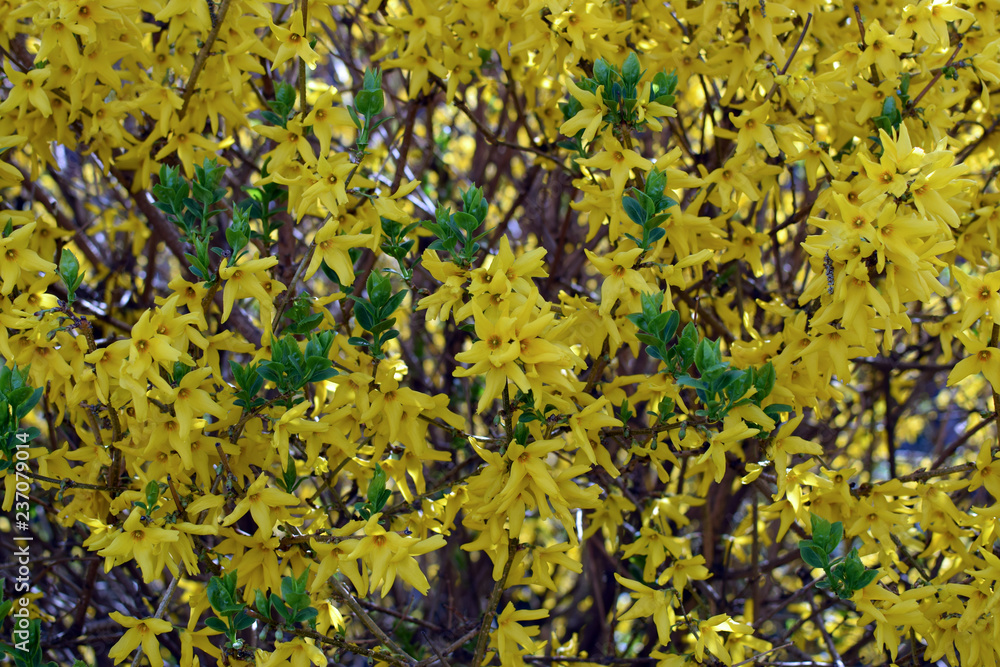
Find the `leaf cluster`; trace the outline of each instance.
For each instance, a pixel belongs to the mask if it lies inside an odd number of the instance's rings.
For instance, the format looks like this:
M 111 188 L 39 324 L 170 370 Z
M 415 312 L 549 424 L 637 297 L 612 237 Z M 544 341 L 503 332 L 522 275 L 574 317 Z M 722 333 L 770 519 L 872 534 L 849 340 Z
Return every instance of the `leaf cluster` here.
M 317 328 L 324 316 L 320 313 L 313 313 L 311 307 L 311 298 L 307 292 L 303 290 L 292 301 L 284 316 L 290 321 L 283 329 L 285 333 L 297 335 L 305 335 Z
M 615 127 L 635 129 L 645 125 L 645 121 L 639 121 L 638 104 L 639 85 L 647 71 L 642 70 L 636 52 L 631 52 L 620 68 L 601 57 L 593 64 L 593 76 L 582 78 L 577 85 L 582 89 L 595 94 L 600 86 L 603 101 L 608 110 L 603 120 Z M 676 100 L 675 94 L 679 79 L 673 71 L 669 74 L 662 71 L 655 74 L 651 82 L 648 101 L 667 106 L 673 105 Z M 561 106 L 565 119 L 570 119 L 583 109 L 578 99 L 572 98 Z
M 287 210 L 288 191 L 287 186 L 271 181 L 259 186 L 243 186 L 243 190 L 249 198 L 241 202 L 236 209 L 247 209 L 249 213 L 249 220 L 260 220 L 262 231 L 253 230 L 250 234 L 250 239 L 258 239 L 263 242 L 265 246 L 269 246 L 273 243 L 272 234 L 284 224 L 279 215 Z M 267 158 L 261 168 L 261 180 L 267 180 L 269 175 L 268 166 L 271 158 Z
M 328 357 L 335 335 L 333 331 L 324 331 L 310 335 L 304 353 L 294 336 L 290 334 L 274 341 L 272 345 L 272 359 L 260 361 L 257 371 L 259 376 L 274 383 L 281 397 L 274 402 L 289 408 L 299 401 L 294 398 L 306 384 L 326 380 L 339 374 Z M 256 383 L 252 378 L 244 376 L 244 380 L 251 380 L 251 386 Z
M 0 640 L 0 654 L 5 654 L 13 658 L 12 667 L 58 667 L 58 662 L 43 662 L 41 639 L 41 621 L 37 617 L 27 622 L 27 639 L 23 645 L 27 647 L 27 652 Z M 0 625 L 9 616 L 14 600 L 4 600 L 3 591 L 4 580 L 0 578 Z M 77 660 L 72 667 L 88 667 L 81 661 Z
M 16 365 L 12 368 L 7 366 L 0 367 L 0 442 L 3 448 L 3 459 L 0 463 L 0 472 L 14 467 L 15 459 L 16 445 L 24 443 L 38 436 L 41 432 L 35 427 L 19 428 L 19 423 L 37 404 L 44 391 L 40 388 L 31 388 L 29 374 L 30 365 L 20 370 Z
M 206 594 L 212 608 L 216 613 L 217 617 L 209 617 L 205 622 L 208 627 L 224 633 L 227 638 L 226 649 L 243 649 L 243 640 L 238 638 L 239 633 L 251 627 L 255 621 L 247 612 L 246 606 L 238 595 L 237 588 L 237 569 L 220 576 L 212 576 L 206 588 Z
M 676 201 L 664 194 L 666 183 L 666 174 L 654 168 L 647 176 L 643 190 L 633 187 L 630 194 L 623 196 L 622 203 L 628 217 L 642 229 L 641 239 L 629 233 L 624 234 L 644 251 L 650 250 L 654 244 L 665 236 L 666 232 L 661 226 L 670 216 L 668 208 L 678 205 Z
M 382 251 L 397 261 L 400 268 L 400 275 L 407 283 L 411 282 L 414 267 L 420 262 L 420 258 L 408 265 L 404 260 L 410 252 L 415 244 L 415 240 L 406 237 L 421 225 L 417 222 L 407 225 L 381 216 L 380 218 L 383 236 L 381 247 Z
M 279 625 L 291 628 L 300 623 L 308 623 L 311 628 L 315 628 L 316 618 L 319 610 L 312 606 L 307 586 L 309 570 L 307 569 L 297 578 L 286 576 L 282 578 L 281 587 L 281 595 L 277 596 L 272 592 L 266 595 L 259 589 L 255 591 L 255 606 L 258 612 L 267 619 Z
M 812 529 L 812 539 L 799 541 L 800 555 L 805 563 L 811 567 L 823 569 L 827 578 L 816 583 L 816 587 L 829 589 L 843 599 L 849 599 L 855 592 L 864 588 L 879 577 L 879 569 L 865 569 L 856 548 L 851 549 L 847 556 L 831 560 L 831 556 L 838 547 L 843 537 L 843 524 L 839 521 L 832 523 L 812 513 L 811 517 Z
M 386 488 L 387 476 L 385 472 L 377 462 L 374 473 L 367 490 L 367 500 L 357 502 L 354 507 L 356 513 L 363 519 L 367 521 L 372 515 L 382 511 L 391 495 L 391 491 Z
M 370 142 L 372 133 L 380 126 L 392 118 L 392 115 L 375 121 L 376 116 L 381 113 L 384 107 L 384 94 L 382 88 L 382 74 L 379 68 L 366 68 L 363 78 L 362 88 L 356 95 L 353 107 L 346 107 L 359 133 L 357 140 L 358 152 L 364 154 Z
M 355 302 L 355 314 L 358 324 L 372 337 L 371 341 L 358 337 L 350 337 L 349 344 L 362 348 L 366 348 L 373 357 L 380 360 L 385 358 L 383 347 L 387 342 L 398 337 L 399 331 L 391 327 L 397 321 L 392 315 L 398 308 L 407 294 L 405 290 L 392 294 L 391 278 L 377 271 L 372 271 L 366 283 L 367 297 L 363 296 L 349 295 Z
M 675 343 L 674 339 L 679 323 L 679 314 L 675 311 L 662 312 L 663 293 L 641 295 L 642 313 L 628 314 L 628 319 L 640 329 L 636 336 L 645 345 L 647 354 L 665 363 L 663 372 L 671 375 L 679 385 L 693 388 L 704 407 L 697 409 L 694 413 L 711 421 L 722 421 L 732 408 L 751 403 L 759 407 L 774 387 L 777 375 L 770 361 L 759 368 L 736 369 L 730 367 L 730 362 L 722 360 L 720 339 L 702 338 L 693 323 L 688 322 Z M 791 407 L 781 404 L 772 404 L 763 408 L 764 413 L 775 420 L 781 412 L 791 412 Z M 672 404 L 660 405 L 660 415 L 669 415 L 673 408 Z M 699 374 L 696 378 L 689 373 L 692 363 Z
M 227 253 L 221 248 L 211 247 L 211 236 L 219 230 L 212 222 L 213 218 L 223 213 L 224 209 L 216 207 L 226 196 L 226 188 L 219 187 L 226 168 L 218 164 L 215 160 L 206 158 L 202 165 L 195 167 L 195 179 L 189 183 L 180 173 L 179 167 L 160 166 L 159 183 L 152 187 L 156 207 L 163 211 L 169 219 L 180 228 L 184 240 L 193 246 L 195 254 L 185 253 L 185 257 L 189 260 L 192 273 L 209 285 L 215 282 L 216 276 L 211 266 L 210 251 L 222 257 Z
M 428 248 L 446 252 L 454 263 L 464 268 L 471 266 L 481 247 L 480 240 L 488 234 L 490 229 L 476 235 L 476 231 L 484 224 L 489 204 L 483 197 L 482 187 L 472 187 L 462 192 L 463 211 L 452 213 L 450 208 L 439 204 L 435 210 L 435 222 L 425 221 L 422 225 L 435 235 L 436 239 Z
M 295 114 L 295 105 L 297 97 L 297 93 L 295 87 L 284 81 L 280 81 L 275 86 L 275 96 L 273 100 L 267 100 L 269 108 L 261 113 L 262 118 L 271 125 L 287 128 L 287 123 Z
M 61 252 L 59 265 L 57 270 L 59 276 L 67 290 L 67 302 L 70 307 L 76 301 L 76 292 L 83 280 L 85 274 L 80 271 L 79 261 L 73 252 L 67 247 L 63 247 Z

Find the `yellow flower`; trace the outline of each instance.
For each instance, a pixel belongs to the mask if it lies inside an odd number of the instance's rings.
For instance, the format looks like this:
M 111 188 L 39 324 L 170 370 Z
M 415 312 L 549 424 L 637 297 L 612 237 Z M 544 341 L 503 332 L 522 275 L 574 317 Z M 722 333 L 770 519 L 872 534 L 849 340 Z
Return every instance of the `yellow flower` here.
M 351 163 L 346 153 L 338 153 L 330 158 L 320 157 L 316 169 L 317 178 L 316 182 L 302 193 L 301 198 L 309 205 L 297 207 L 297 219 L 299 222 L 311 204 L 318 200 L 331 215 L 337 215 L 343 205 L 348 202 L 348 195 L 346 189 L 347 177 L 356 166 Z
M 10 235 L 0 239 L 0 278 L 3 282 L 0 286 L 0 292 L 5 296 L 10 294 L 23 272 L 40 272 L 44 274 L 53 274 L 57 267 L 52 263 L 41 259 L 36 252 L 28 247 L 32 233 L 36 226 L 36 222 L 31 222 L 12 231 Z M 0 214 L 0 230 L 9 221 Z
M 770 109 L 770 104 L 761 104 L 749 112 L 745 111 L 738 117 L 730 112 L 730 119 L 739 130 L 737 144 L 736 155 L 743 154 L 757 143 L 762 145 L 770 157 L 778 157 L 779 150 L 772 133 L 766 124 Z
M 641 248 L 635 248 L 627 251 L 618 251 L 611 257 L 600 257 L 588 249 L 584 251 L 591 262 L 605 278 L 602 285 L 601 298 L 599 314 L 603 316 L 611 313 L 614 306 L 620 298 L 631 310 L 631 303 L 637 300 L 639 295 L 653 291 L 639 272 L 632 268 L 636 259 L 644 252 Z
M 874 63 L 882 76 L 890 80 L 898 77 L 901 65 L 898 53 L 907 53 L 913 48 L 913 40 L 892 35 L 885 30 L 877 19 L 866 26 L 865 40 L 866 47 L 858 61 L 859 68 L 867 68 Z
M 580 103 L 583 107 L 573 117 L 565 122 L 560 128 L 560 132 L 570 137 L 574 137 L 581 129 L 585 129 L 582 139 L 582 143 L 585 147 L 592 141 L 599 129 L 608 110 L 602 98 L 603 86 L 598 86 L 595 93 L 591 93 L 576 86 L 570 79 L 567 84 L 572 94 Z
M 677 560 L 662 573 L 657 581 L 658 584 L 663 585 L 668 581 L 672 581 L 672 585 L 678 590 L 683 590 L 689 580 L 704 580 L 710 578 L 710 572 L 705 566 L 705 557 L 700 555 L 692 558 Z
M 287 122 L 286 127 L 261 125 L 254 126 L 254 131 L 261 135 L 271 139 L 275 142 L 275 147 L 270 153 L 273 162 L 271 166 L 273 172 L 275 166 L 285 164 L 298 155 L 311 164 L 316 162 L 316 157 L 311 145 L 305 133 L 303 125 L 298 119 L 292 119 Z
M 264 660 L 257 659 L 257 664 L 261 667 L 285 667 L 289 665 L 293 667 L 306 667 L 310 664 L 317 665 L 327 665 L 328 661 L 323 651 L 315 645 L 311 639 L 297 638 L 288 642 L 275 641 L 275 650 Z M 262 657 L 262 650 L 257 655 Z
M 698 623 L 698 635 L 695 648 L 695 656 L 699 661 L 703 660 L 706 648 L 709 653 L 718 658 L 727 665 L 731 665 L 733 661 L 719 633 L 724 632 L 732 632 L 750 636 L 753 636 L 753 628 L 749 625 L 737 622 L 725 614 L 720 614 Z
M 319 143 L 320 156 L 325 156 L 331 145 L 334 130 L 347 131 L 356 129 L 350 114 L 344 106 L 334 106 L 333 102 L 339 98 L 335 89 L 327 89 L 314 103 L 310 112 L 302 121 L 303 126 L 311 127 Z
M 391 588 L 397 575 L 424 595 L 429 591 L 430 585 L 414 557 L 445 546 L 445 539 L 440 533 L 423 540 L 411 536 L 405 537 L 395 532 L 386 531 L 379 523 L 381 512 L 371 516 L 363 529 L 367 536 L 360 540 L 355 548 L 346 558 L 362 558 L 371 571 L 370 583 L 373 589 L 381 583 L 383 599 Z
M 98 555 L 105 556 L 105 572 L 110 571 L 112 565 L 134 559 L 139 566 L 145 583 L 150 583 L 160 575 L 163 566 L 162 549 L 164 542 L 176 542 L 179 538 L 178 532 L 162 528 L 154 524 L 147 525 L 144 514 L 134 508 L 120 530 L 108 546 L 98 551 Z
M 631 170 L 636 169 L 649 172 L 653 166 L 652 162 L 632 150 L 627 149 L 609 132 L 605 132 L 603 136 L 603 150 L 590 158 L 578 160 L 579 164 L 586 166 L 610 171 L 615 195 L 615 201 L 620 202 L 627 181 Z
M 981 372 L 996 390 L 1000 390 L 1000 349 L 988 346 L 988 344 L 971 338 L 961 333 L 958 337 L 962 342 L 969 356 L 958 362 L 949 374 L 947 383 L 949 387 L 972 375 Z
M 455 355 L 456 360 L 462 363 L 473 363 L 472 367 L 465 369 L 459 368 L 454 371 L 455 378 L 486 373 L 485 387 L 478 403 L 478 411 L 483 412 L 493 400 L 500 396 L 509 378 L 524 392 L 530 391 L 530 385 L 527 378 L 516 362 L 520 353 L 520 347 L 516 338 L 515 321 L 513 317 L 505 316 L 487 317 L 475 302 L 470 302 L 475 313 L 474 319 L 476 332 L 478 339 L 469 350 Z
M 223 296 L 224 302 L 223 323 L 228 319 L 237 298 L 253 297 L 257 299 L 260 305 L 261 321 L 268 323 L 272 321 L 273 307 L 273 301 L 262 283 L 269 280 L 266 270 L 278 264 L 278 257 L 268 257 L 251 260 L 234 266 L 227 263 L 219 268 L 219 276 L 226 281 Z
M 116 665 L 128 658 L 137 647 L 141 645 L 143 651 L 152 666 L 163 663 L 157 635 L 171 631 L 173 627 L 170 622 L 162 619 L 150 618 L 139 619 L 127 616 L 114 610 L 109 616 L 115 621 L 128 629 L 121 638 L 109 651 L 108 657 L 114 659 Z
M 249 511 L 258 527 L 256 536 L 269 537 L 277 520 L 274 509 L 285 506 L 293 506 L 301 504 L 299 499 L 293 495 L 274 488 L 265 488 L 268 481 L 267 473 L 261 473 L 257 480 L 247 488 L 245 496 L 225 519 L 221 525 L 226 526 L 232 525 Z
M 13 68 L 9 59 L 5 59 L 4 68 L 8 79 L 13 86 L 9 92 L 7 98 L 0 106 L 0 113 L 7 113 L 17 108 L 19 120 L 25 112 L 33 108 L 41 112 L 43 116 L 48 117 L 53 113 L 46 92 L 43 87 L 51 72 L 50 68 L 33 69 L 25 73 L 19 72 Z
M 316 247 L 304 277 L 307 279 L 312 276 L 324 261 L 336 273 L 341 285 L 350 286 L 354 284 L 355 276 L 349 253 L 349 249 L 360 247 L 371 239 L 371 234 L 338 234 L 341 225 L 335 220 L 330 220 L 316 234 L 314 241 Z
M 159 390 L 163 402 L 173 405 L 179 428 L 179 436 L 184 442 L 189 439 L 194 419 L 208 413 L 220 419 L 226 418 L 228 412 L 217 403 L 212 400 L 208 392 L 199 387 L 213 374 L 214 370 L 206 367 L 188 372 L 181 380 L 177 388 L 172 388 L 168 391 Z M 180 451 L 182 459 L 187 466 L 191 466 L 190 452 L 185 460 L 184 451 Z
M 146 309 L 132 328 L 129 346 L 129 356 L 125 370 L 135 379 L 146 377 L 165 390 L 169 385 L 160 377 L 158 367 L 161 365 L 171 370 L 174 362 L 181 361 L 189 365 L 194 365 L 190 356 L 176 349 L 171 339 L 158 331 L 158 323 L 152 320 L 153 312 Z M 153 368 L 154 363 L 159 366 Z
M 303 25 L 303 18 L 301 10 L 294 10 L 289 23 L 289 28 L 273 25 L 272 31 L 280 45 L 271 64 L 272 70 L 289 60 L 293 58 L 301 58 L 311 69 L 315 69 L 317 63 L 320 59 L 319 54 L 310 47 L 307 32 Z
M 968 328 L 978 320 L 988 314 L 995 322 L 1000 315 L 1000 271 L 990 272 L 981 277 L 971 277 L 958 267 L 953 267 L 952 273 L 960 285 L 962 293 L 967 298 L 962 308 L 962 321 L 960 326 L 963 330 Z
M 539 634 L 541 628 L 537 624 L 527 627 L 521 626 L 520 621 L 537 621 L 548 617 L 548 611 L 544 609 L 525 609 L 517 610 L 512 602 L 508 602 L 503 611 L 497 618 L 497 629 L 492 632 L 490 636 L 493 644 L 496 648 L 502 665 L 509 665 L 518 664 L 523 653 L 519 651 L 518 646 L 528 653 L 536 652 L 538 645 L 531 638 Z
M 636 581 L 625 578 L 615 572 L 615 579 L 623 586 L 631 591 L 630 596 L 637 601 L 627 612 L 618 618 L 623 621 L 652 616 L 657 630 L 658 639 L 661 644 L 666 645 L 670 643 L 671 630 L 676 621 L 676 615 L 673 608 L 674 595 L 671 591 L 655 590 Z

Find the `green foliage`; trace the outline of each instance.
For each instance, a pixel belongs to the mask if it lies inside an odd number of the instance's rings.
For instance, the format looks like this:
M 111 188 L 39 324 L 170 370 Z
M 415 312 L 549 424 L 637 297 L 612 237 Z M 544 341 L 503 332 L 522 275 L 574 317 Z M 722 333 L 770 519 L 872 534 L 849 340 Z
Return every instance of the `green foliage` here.
M 230 255 L 227 261 L 231 265 L 235 265 L 240 258 L 247 253 L 245 249 L 252 236 L 252 233 L 249 222 L 250 210 L 246 207 L 234 209 L 233 219 L 229 226 L 226 230 L 225 234 L 230 250 Z
M 405 226 L 396 221 L 381 217 L 381 224 L 383 235 L 383 240 L 381 246 L 382 251 L 397 261 L 399 265 L 401 277 L 409 283 L 412 278 L 414 267 L 420 262 L 419 258 L 409 266 L 404 260 L 415 244 L 415 240 L 406 237 L 421 224 L 417 222 Z
M 17 629 L 13 635 L 14 645 L 0 641 L 0 655 L 7 655 L 13 659 L 13 667 L 58 667 L 56 662 L 43 662 L 41 641 L 40 620 L 36 618 L 27 621 L 27 631 L 23 630 L 23 626 L 16 624 Z M 10 616 L 14 600 L 4 600 L 4 580 L 0 578 L 0 627 L 2 627 L 4 620 Z M 26 646 L 27 650 L 19 649 Z M 27 633 L 26 639 L 22 633 Z
M 358 152 L 363 154 L 369 145 L 372 133 L 381 125 L 389 120 L 391 116 L 376 121 L 375 117 L 384 109 L 384 94 L 382 90 L 382 75 L 379 68 L 366 68 L 363 79 L 362 90 L 357 93 L 353 107 L 347 107 L 353 121 L 359 132 L 357 140 Z
M 881 114 L 873 118 L 872 121 L 877 129 L 885 130 L 891 137 L 898 130 L 903 121 L 903 116 L 895 97 L 890 96 L 885 99 L 883 104 Z M 877 134 L 868 138 L 875 140 L 877 154 L 881 154 L 882 150 L 881 139 Z
M 305 335 L 317 328 L 323 320 L 323 315 L 319 313 L 313 313 L 311 307 L 311 298 L 306 291 L 301 291 L 299 295 L 293 300 L 285 315 L 288 322 L 283 329 L 286 334 Z
M 385 358 L 383 347 L 387 342 L 398 337 L 399 331 L 391 327 L 397 321 L 392 315 L 399 307 L 408 292 L 402 291 L 392 294 L 391 279 L 377 271 L 371 271 L 366 284 L 367 297 L 352 295 L 348 296 L 355 301 L 355 316 L 359 325 L 372 337 L 371 341 L 358 337 L 350 337 L 349 344 L 366 349 L 376 360 Z
M 661 372 L 671 375 L 678 385 L 692 388 L 704 407 L 695 410 L 695 414 L 713 422 L 723 420 L 732 408 L 751 403 L 759 407 L 774 387 L 777 375 L 770 361 L 759 368 L 735 369 L 721 358 L 721 339 L 712 340 L 700 337 L 693 323 L 687 323 L 676 343 L 672 342 L 679 325 L 679 314 L 675 311 L 662 312 L 663 293 L 641 295 L 642 312 L 628 315 L 628 319 L 640 329 L 636 337 L 646 345 L 646 354 L 665 363 Z M 782 404 L 773 404 L 762 408 L 767 416 L 776 420 L 780 413 L 792 411 L 790 407 Z M 658 414 L 661 420 L 673 412 L 673 405 L 661 403 Z M 697 371 L 697 378 L 689 373 L 692 363 Z
M 246 611 L 246 606 L 238 595 L 237 590 L 237 569 L 221 576 L 213 576 L 205 589 L 211 606 L 217 616 L 206 619 L 206 625 L 225 634 L 227 638 L 226 649 L 243 649 L 243 640 L 238 638 L 238 633 L 254 625 L 254 620 Z
M 632 51 L 620 68 L 601 58 L 594 63 L 592 77 L 582 78 L 577 85 L 582 89 L 595 94 L 600 86 L 603 101 L 608 110 L 603 120 L 616 128 L 621 128 L 630 130 L 637 129 L 645 125 L 645 121 L 640 121 L 637 101 L 639 86 L 647 71 L 641 69 L 637 55 Z M 648 101 L 668 106 L 672 105 L 676 99 L 675 94 L 679 78 L 673 73 L 658 72 L 652 79 Z M 564 115 L 567 120 L 573 117 L 582 110 L 582 105 L 572 97 L 570 102 L 560 105 Z M 574 145 L 570 148 L 583 149 L 578 145 Z
M 59 667 L 56 662 L 43 662 L 41 641 L 40 620 L 36 618 L 28 621 L 28 628 L 27 651 L 20 650 L 11 645 L 0 641 L 0 652 L 4 653 L 13 658 L 13 667 Z
M 226 194 L 226 188 L 219 186 L 226 167 L 217 164 L 214 159 L 206 158 L 201 166 L 195 166 L 195 179 L 189 184 L 176 167 L 160 166 L 159 183 L 152 187 L 156 207 L 163 211 L 169 219 L 180 228 L 184 239 L 194 247 L 194 254 L 185 253 L 193 273 L 208 285 L 214 283 L 217 277 L 211 266 L 210 251 L 221 256 L 225 254 L 224 249 L 211 247 L 211 235 L 219 230 L 212 222 L 212 218 L 223 213 L 224 209 L 219 207 Z
M 76 299 L 76 291 L 82 282 L 84 277 L 84 273 L 80 272 L 80 266 L 78 260 L 72 251 L 68 248 L 64 247 L 61 252 L 58 270 L 58 274 L 66 288 L 67 292 L 67 304 L 71 307 Z
M 277 625 L 291 628 L 300 623 L 308 623 L 310 627 L 315 628 L 316 618 L 319 610 L 311 606 L 307 583 L 309 571 L 307 568 L 297 579 L 287 575 L 281 579 L 281 597 L 277 596 L 272 592 L 266 596 L 261 590 L 255 591 L 255 606 L 258 613 Z
M 141 501 L 135 501 L 133 505 L 141 509 L 143 513 L 147 517 L 161 507 L 158 503 L 161 491 L 160 485 L 156 481 L 152 480 L 147 483 L 144 492 L 145 498 L 145 502 Z
M 247 412 L 253 411 L 265 403 L 264 399 L 257 397 L 263 386 L 264 378 L 259 372 L 260 362 L 254 362 L 244 366 L 230 358 L 229 362 L 230 368 L 237 386 L 235 405 L 242 407 Z
M 666 174 L 654 168 L 647 176 L 644 190 L 633 187 L 630 195 L 623 196 L 622 203 L 628 217 L 642 229 L 641 239 L 629 233 L 624 234 L 644 251 L 650 250 L 654 244 L 665 236 L 666 232 L 661 226 L 671 215 L 667 210 L 678 203 L 664 194 L 666 183 Z
M 293 85 L 281 80 L 275 87 L 275 99 L 267 101 L 270 109 L 262 112 L 263 119 L 271 125 L 278 126 L 283 128 L 287 127 L 287 123 L 295 114 L 295 105 L 297 93 Z
M 487 230 L 477 235 L 476 231 L 484 224 L 489 204 L 483 197 L 482 187 L 472 187 L 462 192 L 463 211 L 452 214 L 450 207 L 445 207 L 439 204 L 435 212 L 436 221 L 432 222 L 426 221 L 422 224 L 438 238 L 428 248 L 443 251 L 450 255 L 451 261 L 465 269 L 471 266 L 481 247 L 479 241 L 490 232 Z
M 862 589 L 877 579 L 879 575 L 879 569 L 867 569 L 863 564 L 856 548 L 851 549 L 846 557 L 830 559 L 843 537 L 843 524 L 839 521 L 832 523 L 811 513 L 812 531 L 812 539 L 799 541 L 800 557 L 810 567 L 823 569 L 827 578 L 816 583 L 817 588 L 828 588 L 842 599 L 848 599 L 857 591 Z
M 31 388 L 29 374 L 30 366 L 21 369 L 4 366 L 0 368 L 0 443 L 3 449 L 3 457 L 0 461 L 0 472 L 16 467 L 15 455 L 18 443 L 22 445 L 38 436 L 40 432 L 35 426 L 24 429 L 19 428 L 19 423 L 37 404 L 43 393 L 42 388 Z
M 332 367 L 329 355 L 335 333 L 332 330 L 312 334 L 307 341 L 305 352 L 301 350 L 298 341 L 290 334 L 274 341 L 272 345 L 272 359 L 261 361 L 258 367 L 259 376 L 274 383 L 280 396 L 273 404 L 291 407 L 298 402 L 295 397 L 306 384 L 312 382 L 319 382 L 336 376 L 339 372 Z M 253 386 L 253 380 L 244 376 L 244 380 L 250 380 Z
M 306 477 L 298 477 L 296 462 L 295 458 L 290 456 L 288 460 L 287 465 L 282 468 L 282 476 L 275 478 L 277 484 L 287 493 L 294 493 L 303 481 L 305 481 Z
M 246 209 L 249 213 L 249 220 L 259 220 L 261 225 L 261 232 L 251 231 L 251 238 L 261 240 L 267 248 L 273 243 L 272 234 L 284 224 L 280 219 L 280 214 L 286 211 L 288 195 L 287 187 L 274 182 L 270 182 L 258 187 L 252 186 L 243 186 L 243 190 L 249 197 L 238 205 L 236 209 Z M 268 167 L 271 158 L 268 158 L 261 168 L 261 179 L 265 180 L 269 176 Z
M 355 511 L 365 520 L 368 520 L 372 515 L 381 511 L 391 495 L 391 491 L 386 488 L 387 477 L 384 471 L 377 462 L 372 479 L 369 483 L 366 502 L 357 502 L 354 507 Z

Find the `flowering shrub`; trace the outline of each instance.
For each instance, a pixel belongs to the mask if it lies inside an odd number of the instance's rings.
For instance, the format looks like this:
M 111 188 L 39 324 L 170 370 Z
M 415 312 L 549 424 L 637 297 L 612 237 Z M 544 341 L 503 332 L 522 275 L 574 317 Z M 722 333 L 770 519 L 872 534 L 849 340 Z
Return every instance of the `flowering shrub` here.
M 0 3 L 0 356 L 0 478 L 3 482 L 1 648 L 18 665 L 430 665 L 616 664 L 996 664 L 997 652 L 1000 347 L 1000 131 L 1000 4 L 992 0 L 844 3 L 469 0 L 333 2 L 23 0 Z

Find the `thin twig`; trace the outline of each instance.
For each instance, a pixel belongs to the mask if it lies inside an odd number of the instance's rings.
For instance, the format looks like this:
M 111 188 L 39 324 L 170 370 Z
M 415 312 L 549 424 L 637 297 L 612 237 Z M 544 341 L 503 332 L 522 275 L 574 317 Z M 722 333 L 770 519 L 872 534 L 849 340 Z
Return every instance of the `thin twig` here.
M 416 661 L 398 646 L 374 621 L 354 598 L 346 588 L 336 577 L 332 577 L 330 581 L 334 589 L 347 604 L 359 619 L 379 640 L 384 645 L 400 657 L 404 659 L 407 664 L 411 665 L 415 665 Z
M 518 547 L 518 539 L 509 536 L 508 543 L 508 555 L 501 578 L 495 584 L 490 596 L 479 633 L 477 645 L 473 660 L 471 665 L 480 666 L 484 658 L 488 642 L 489 631 L 497 614 L 496 610 L 498 606 L 507 581 L 514 557 Z
M 204 67 L 231 4 L 231 0 L 222 0 L 221 6 L 211 30 L 197 56 L 186 86 L 182 101 L 182 106 L 178 114 L 178 120 L 182 120 L 185 116 L 199 76 Z
M 159 605 L 152 619 L 158 619 L 162 618 L 177 586 L 179 578 L 174 575 L 162 597 Z M 136 653 L 132 662 L 132 667 L 138 667 L 144 653 L 140 648 Z

